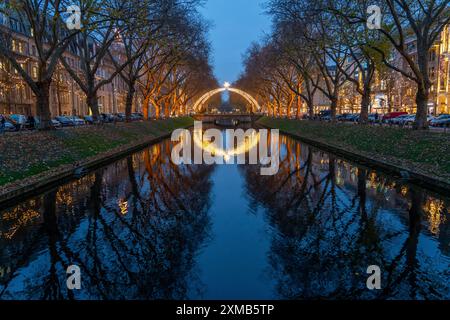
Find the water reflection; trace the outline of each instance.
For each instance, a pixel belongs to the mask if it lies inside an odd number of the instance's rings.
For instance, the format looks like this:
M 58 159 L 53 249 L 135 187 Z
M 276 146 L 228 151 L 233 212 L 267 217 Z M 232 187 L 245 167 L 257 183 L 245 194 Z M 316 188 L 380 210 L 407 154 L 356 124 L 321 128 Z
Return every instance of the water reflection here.
M 254 201 L 265 207 L 270 222 L 278 231 L 273 238 L 269 257 L 273 271 L 273 277 L 277 279 L 277 291 L 281 298 L 292 299 L 309 299 L 313 298 L 332 299 L 360 298 L 365 299 L 379 298 L 412 299 L 441 299 L 450 297 L 450 265 L 449 200 L 429 193 L 417 187 L 405 185 L 370 170 L 352 165 L 333 156 L 313 149 L 285 137 L 281 149 L 282 157 L 279 174 L 273 177 L 260 177 L 258 167 L 241 167 L 246 178 L 248 191 Z M 383 272 L 382 291 L 371 291 L 366 289 L 367 269 L 368 265 L 379 265 Z
M 214 168 L 195 166 L 183 167 L 173 166 L 168 156 L 171 145 L 166 142 L 114 164 L 80 180 L 51 191 L 42 196 L 22 204 L 11 210 L 1 213 L 0 228 L 0 299 L 94 299 L 185 299 L 188 283 L 196 282 L 196 275 L 193 269 L 194 257 L 207 238 L 211 220 L 208 215 L 210 182 L 209 177 Z M 66 268 L 73 263 L 81 268 L 83 291 L 69 291 L 66 287 Z
M 394 179 L 369 169 L 353 165 L 334 156 L 312 148 L 282 136 L 280 171 L 276 176 L 261 176 L 259 166 L 177 166 L 170 162 L 171 143 L 166 141 L 7 210 L 0 211 L 0 299 L 167 299 L 216 298 L 349 299 L 437 299 L 450 298 L 450 199 Z M 71 264 L 79 265 L 82 275 L 82 291 L 68 291 L 66 285 L 66 268 Z M 379 265 L 383 271 L 382 291 L 370 291 L 366 287 L 368 265 Z

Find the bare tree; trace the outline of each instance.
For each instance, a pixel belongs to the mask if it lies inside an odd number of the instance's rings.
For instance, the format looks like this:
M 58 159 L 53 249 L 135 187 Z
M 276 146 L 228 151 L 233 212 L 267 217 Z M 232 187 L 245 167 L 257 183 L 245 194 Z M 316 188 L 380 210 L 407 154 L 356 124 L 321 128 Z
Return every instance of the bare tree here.
M 399 57 L 405 64 L 398 64 L 392 59 L 392 55 L 387 53 L 376 44 L 371 47 L 380 53 L 385 64 L 416 84 L 417 88 L 416 99 L 417 111 L 414 129 L 428 129 L 427 115 L 432 83 L 429 70 L 429 52 L 435 44 L 444 28 L 450 21 L 450 12 L 449 8 L 450 0 L 419 1 L 415 0 L 379 0 L 369 4 L 377 4 L 382 8 L 383 18 L 383 25 L 377 32 L 393 46 Z M 361 23 L 366 24 L 367 18 L 357 11 L 352 10 L 344 14 L 354 23 Z M 369 1 L 363 1 L 368 7 Z M 354 1 L 355 6 L 360 2 Z
M 152 54 L 144 54 L 148 50 L 154 54 L 155 50 L 150 50 L 150 46 L 158 47 L 162 48 L 167 47 L 171 53 L 177 51 L 179 47 L 188 46 L 186 42 L 190 42 L 196 34 L 192 29 L 192 25 L 197 22 L 198 18 L 196 14 L 197 1 L 180 1 L 170 2 L 158 0 L 151 0 L 146 4 L 149 14 L 140 19 L 135 17 L 127 19 L 124 23 L 130 31 L 125 32 L 120 35 L 124 49 L 126 54 L 127 60 L 133 60 L 133 63 L 128 64 L 120 73 L 120 75 L 127 85 L 128 90 L 125 108 L 126 120 L 130 119 L 133 100 L 136 90 L 136 85 L 139 79 L 144 76 L 147 71 L 145 67 L 153 57 Z M 180 45 L 182 41 L 186 41 L 183 45 Z M 117 70 L 121 67 L 116 65 Z M 131 2 L 130 6 L 135 6 Z M 140 28 L 143 24 L 145 28 Z
M 155 108 L 155 115 L 158 119 L 163 113 L 166 117 L 180 109 L 180 103 L 184 104 L 186 110 L 187 104 L 204 87 L 201 83 L 201 76 L 193 76 L 199 72 L 204 72 L 204 79 L 207 86 L 218 83 L 211 79 L 212 73 L 209 64 L 209 45 L 206 40 L 205 33 L 207 26 L 194 10 L 189 15 L 187 10 L 180 10 L 162 30 L 164 36 L 161 41 L 152 44 L 146 54 L 146 61 L 143 65 L 143 77 L 138 81 L 144 100 L 144 117 L 148 117 L 150 104 Z M 198 86 L 197 90 L 192 90 L 192 86 Z
M 14 1 L 6 1 L 0 9 L 1 13 L 8 17 L 10 25 L 8 28 L 0 27 L 0 56 L 5 58 L 20 75 L 31 89 L 36 97 L 36 104 L 37 114 L 40 118 L 39 125 L 41 129 L 48 129 L 52 127 L 51 122 L 51 114 L 49 105 L 50 87 L 55 70 L 59 60 L 69 45 L 72 39 L 79 31 L 69 31 L 63 18 L 63 14 L 68 4 L 67 1 L 61 0 L 52 1 L 48 0 L 35 1 L 21 0 Z M 38 70 L 37 77 L 35 80 L 28 72 L 26 64 L 21 64 L 15 48 L 13 46 L 13 32 L 19 31 L 31 36 L 37 52 L 37 62 Z
M 142 54 L 140 50 L 133 52 L 133 56 L 130 57 L 123 53 L 120 37 L 122 33 L 134 33 L 139 34 L 135 22 L 125 23 L 134 17 L 144 19 L 149 0 L 141 1 L 142 2 L 132 0 L 131 2 L 111 0 L 104 1 L 96 0 L 78 0 L 78 4 L 81 9 L 84 26 L 77 37 L 72 39 L 71 44 L 76 52 L 80 61 L 80 73 L 73 69 L 63 55 L 60 58 L 62 63 L 68 72 L 86 96 L 86 101 L 88 106 L 92 112 L 94 120 L 98 120 L 100 116 L 98 98 L 98 91 L 104 86 L 112 82 L 115 77 L 138 57 Z M 108 61 L 111 65 L 116 66 L 115 71 L 107 73 L 104 68 Z M 142 42 L 140 46 L 145 45 Z
M 279 51 L 279 57 L 293 66 L 296 70 L 296 84 L 286 78 L 283 73 L 279 73 L 286 83 L 290 90 L 296 94 L 306 102 L 310 119 L 314 114 L 314 100 L 320 79 L 320 75 L 312 55 L 303 45 L 302 40 L 297 34 L 301 34 L 303 27 L 303 23 L 288 21 L 278 21 L 272 38 Z M 297 118 L 299 115 L 297 110 L 297 112 Z

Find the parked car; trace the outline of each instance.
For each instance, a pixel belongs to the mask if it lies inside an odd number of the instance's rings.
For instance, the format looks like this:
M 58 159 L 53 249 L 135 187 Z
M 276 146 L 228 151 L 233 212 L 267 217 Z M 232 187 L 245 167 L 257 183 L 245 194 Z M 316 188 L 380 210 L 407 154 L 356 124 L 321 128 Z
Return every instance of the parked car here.
M 450 118 L 446 118 L 446 119 L 441 120 L 439 124 L 440 127 L 445 127 L 450 128 Z
M 15 130 L 13 131 L 18 131 L 22 129 L 23 125 L 18 122 L 17 122 L 12 118 L 9 116 L 5 116 L 6 121 L 10 123 L 10 124 L 14 126 Z
M 351 114 L 351 115 L 347 117 L 347 121 L 352 122 L 358 122 L 360 118 L 360 115 L 358 114 Z
M 398 117 L 393 119 L 392 121 L 396 122 L 394 123 L 396 124 L 404 126 L 405 125 L 409 125 L 414 122 L 416 116 L 413 114 L 411 115 L 407 115 Z
M 24 115 L 17 114 L 13 114 L 9 116 L 9 120 L 10 119 L 14 122 L 13 124 L 21 130 L 21 129 L 25 129 L 27 125 L 27 117 Z
M 450 125 L 450 115 L 448 114 L 444 114 L 430 121 L 430 125 L 434 127 L 445 127 Z
M 5 123 L 5 129 L 3 129 L 7 132 L 12 132 L 17 131 L 17 127 L 12 123 L 10 121 L 6 120 Z
M 115 115 L 116 121 L 122 122 L 125 121 L 126 117 L 125 113 L 118 113 L 116 114 Z
M 322 110 L 324 111 L 320 111 L 319 116 L 318 114 L 319 119 L 327 121 L 331 120 L 331 110 Z
M 61 128 L 62 128 L 62 124 L 57 120 L 56 119 L 52 119 L 51 122 L 53 127 L 58 129 Z
M 83 117 L 84 121 L 88 124 L 92 124 L 90 125 L 94 124 L 94 120 L 93 116 L 89 115 L 87 115 Z
M 411 115 L 401 124 L 406 125 L 413 125 L 414 121 L 415 123 L 416 115 L 414 114 L 412 115 Z M 434 116 L 428 115 L 427 118 L 427 122 L 430 123 L 436 118 Z
M 398 125 L 403 125 L 405 121 L 406 121 L 412 116 L 408 114 L 404 114 L 387 120 L 387 123 Z
M 68 117 L 62 116 L 57 116 L 55 119 L 59 122 L 61 123 L 62 127 L 70 127 L 74 126 L 74 122 L 69 119 Z
M 427 121 L 429 125 L 431 122 L 432 121 L 435 119 L 436 119 L 436 117 L 431 115 L 428 115 L 427 117 Z
M 114 122 L 115 119 L 113 115 L 112 114 L 102 113 L 101 115 L 101 119 L 102 121 L 107 123 Z
M 377 113 L 373 114 L 370 114 L 368 118 L 369 122 L 373 123 L 378 122 L 382 119 L 382 115 L 381 115 Z
M 81 126 L 86 124 L 85 120 L 82 119 L 76 116 L 71 116 L 67 117 L 69 120 L 73 122 L 74 126 Z
M 57 120 L 52 118 L 51 123 L 54 128 L 62 128 L 62 124 Z M 40 122 L 40 118 L 38 117 L 34 117 L 35 121 L 35 124 L 36 128 L 39 127 Z
M 342 120 L 340 121 L 352 121 L 352 119 L 357 115 L 355 114 L 347 113 L 349 114 L 343 114 Z
M 382 122 L 387 123 L 389 123 L 389 120 L 394 119 L 400 116 L 404 115 L 408 115 L 408 113 L 406 112 L 391 112 L 386 114 L 385 114 L 382 119 Z
M 134 121 L 139 121 L 143 120 L 143 116 L 141 114 L 137 113 L 132 113 L 131 116 L 131 120 Z

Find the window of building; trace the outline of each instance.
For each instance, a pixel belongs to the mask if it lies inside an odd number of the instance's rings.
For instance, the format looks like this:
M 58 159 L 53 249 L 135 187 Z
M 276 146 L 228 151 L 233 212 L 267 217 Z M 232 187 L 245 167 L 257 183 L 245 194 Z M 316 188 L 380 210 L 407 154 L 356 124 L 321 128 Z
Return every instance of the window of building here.
M 436 59 L 436 53 L 434 50 L 430 52 L 430 61 L 434 62 Z
M 26 72 L 27 72 L 26 65 L 25 63 L 19 63 L 20 67 Z M 19 71 L 18 73 L 17 69 L 14 68 L 14 72 L 15 74 L 19 74 Z
M 14 19 L 15 18 L 10 18 L 10 21 L 11 29 L 15 31 L 20 32 L 19 24 L 18 20 Z
M 37 66 L 33 66 L 32 69 L 32 77 L 36 79 L 38 76 L 38 70 Z

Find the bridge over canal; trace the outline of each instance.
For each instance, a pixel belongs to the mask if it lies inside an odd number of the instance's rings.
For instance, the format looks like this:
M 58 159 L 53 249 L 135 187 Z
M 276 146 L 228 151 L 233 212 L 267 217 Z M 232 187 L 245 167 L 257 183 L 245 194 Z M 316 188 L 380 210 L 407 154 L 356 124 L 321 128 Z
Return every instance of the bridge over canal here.
M 233 126 L 238 124 L 253 123 L 260 119 L 263 116 L 260 114 L 255 114 L 235 113 L 217 114 L 197 114 L 192 117 L 197 121 L 201 121 L 204 123 L 213 123 L 219 125 Z

